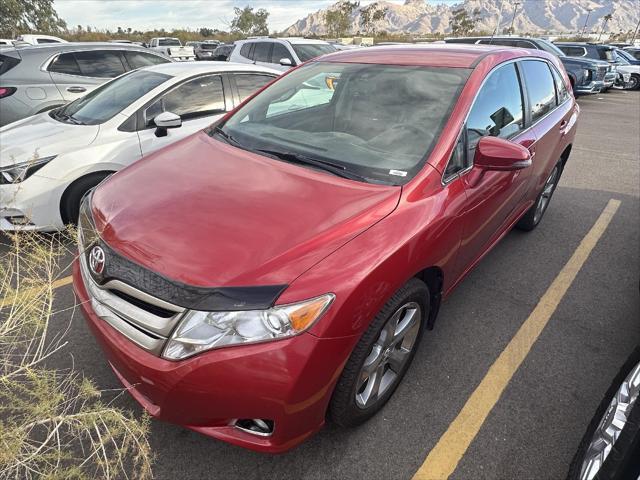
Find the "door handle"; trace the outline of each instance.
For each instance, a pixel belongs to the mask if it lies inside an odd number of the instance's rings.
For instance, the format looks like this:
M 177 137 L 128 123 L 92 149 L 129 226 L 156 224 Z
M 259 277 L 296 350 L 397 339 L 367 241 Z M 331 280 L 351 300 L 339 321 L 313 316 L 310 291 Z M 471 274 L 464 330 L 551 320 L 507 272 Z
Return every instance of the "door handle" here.
M 86 91 L 86 89 L 85 87 L 75 86 L 70 86 L 72 87 L 68 87 L 66 90 L 71 93 L 81 93 Z
M 563 120 L 560 124 L 559 128 L 562 130 L 563 129 L 568 125 L 568 121 L 567 120 Z

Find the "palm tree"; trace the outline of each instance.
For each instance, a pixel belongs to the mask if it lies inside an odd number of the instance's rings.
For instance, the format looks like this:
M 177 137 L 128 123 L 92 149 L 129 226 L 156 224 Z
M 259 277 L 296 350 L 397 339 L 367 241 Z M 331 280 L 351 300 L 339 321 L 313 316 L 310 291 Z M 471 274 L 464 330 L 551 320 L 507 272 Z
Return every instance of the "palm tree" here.
M 599 41 L 601 37 L 605 30 L 607 24 L 612 18 L 612 14 L 608 14 L 603 17 L 603 23 L 602 27 L 598 40 Z

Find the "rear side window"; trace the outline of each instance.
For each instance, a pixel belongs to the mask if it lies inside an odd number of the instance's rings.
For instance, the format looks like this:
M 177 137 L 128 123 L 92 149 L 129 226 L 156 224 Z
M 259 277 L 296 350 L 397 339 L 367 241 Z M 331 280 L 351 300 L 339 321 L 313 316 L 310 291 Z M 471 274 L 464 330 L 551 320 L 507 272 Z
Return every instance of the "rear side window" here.
M 145 110 L 145 119 L 148 126 L 153 124 L 152 119 L 161 112 L 167 111 L 178 115 L 184 120 L 220 113 L 226 111 L 224 92 L 221 77 L 217 75 L 208 75 L 187 81 L 166 94 Z
M 565 83 L 563 78 L 558 71 L 554 68 L 551 69 L 553 75 L 556 87 L 557 104 L 559 105 L 563 103 L 569 98 L 569 94 Z
M 243 101 L 257 90 L 261 88 L 272 80 L 274 80 L 272 76 L 253 74 L 237 74 L 235 78 L 239 96 L 241 101 Z
M 82 76 L 100 78 L 113 78 L 125 72 L 125 68 L 120 55 L 118 51 L 97 50 L 90 51 L 67 53 L 61 54 L 52 61 L 48 68 L 50 72 Z
M 247 43 L 242 46 L 240 51 L 240 55 L 248 59 L 254 59 L 251 55 L 251 50 L 253 46 L 253 44 L 251 43 Z
M 15 58 L 7 55 L 0 55 L 0 75 L 6 73 L 20 63 L 20 59 Z
M 169 62 L 170 61 L 159 56 L 143 52 L 133 51 L 125 51 L 123 53 L 129 65 L 132 69 L 135 69 Z
M 289 59 L 293 65 L 294 62 L 292 57 L 287 48 L 283 45 L 279 43 L 275 43 L 273 47 L 271 58 L 271 63 L 279 64 L 281 59 Z
M 600 59 L 612 62 L 615 61 L 615 58 L 613 50 L 600 48 L 598 50 Z
M 568 46 L 559 45 L 559 47 L 566 55 L 578 57 L 587 55 L 586 54 L 586 50 L 582 47 Z
M 548 64 L 543 61 L 527 60 L 522 62 L 523 69 L 529 94 L 531 109 L 531 117 L 534 122 L 548 113 L 556 106 L 556 95 L 554 81 Z
M 271 47 L 272 43 L 266 42 L 258 42 L 255 47 L 254 51 L 253 56 L 254 61 L 259 62 L 264 62 L 269 63 L 271 58 Z
M 524 128 L 524 113 L 522 92 L 517 70 L 514 63 L 510 63 L 499 68 L 492 73 L 485 82 L 477 96 L 467 121 L 467 130 L 469 158 L 473 158 L 476 145 L 482 136 L 494 136 L 504 138 L 512 137 Z
M 36 41 L 37 44 L 43 44 L 58 43 L 62 43 L 57 40 L 41 38 L 38 38 Z

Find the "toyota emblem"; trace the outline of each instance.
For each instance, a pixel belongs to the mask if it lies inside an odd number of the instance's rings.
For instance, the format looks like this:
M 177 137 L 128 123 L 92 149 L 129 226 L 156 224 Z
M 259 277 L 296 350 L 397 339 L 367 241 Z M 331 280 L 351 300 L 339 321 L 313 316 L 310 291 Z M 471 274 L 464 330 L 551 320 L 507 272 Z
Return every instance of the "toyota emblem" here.
M 91 251 L 89 257 L 89 265 L 92 272 L 97 275 L 101 275 L 104 270 L 105 264 L 105 253 L 103 249 L 99 246 L 94 246 Z

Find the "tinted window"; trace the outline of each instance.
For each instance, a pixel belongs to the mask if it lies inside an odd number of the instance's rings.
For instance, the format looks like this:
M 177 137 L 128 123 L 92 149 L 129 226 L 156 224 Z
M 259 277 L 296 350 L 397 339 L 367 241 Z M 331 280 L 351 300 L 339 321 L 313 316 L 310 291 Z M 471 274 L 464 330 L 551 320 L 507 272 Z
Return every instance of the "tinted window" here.
M 253 57 L 254 61 L 259 62 L 270 62 L 271 54 L 271 49 L 272 43 L 266 42 L 258 42 L 255 46 L 255 51 L 254 49 Z
M 168 75 L 141 70 L 131 72 L 101 86 L 81 98 L 70 103 L 57 112 L 59 119 L 69 115 L 74 120 L 86 124 L 95 125 L 107 121 L 135 101 L 170 78 Z M 52 115 L 56 119 L 56 111 Z
M 62 43 L 57 40 L 49 39 L 37 39 L 37 43 L 40 44 L 58 43 Z
M 124 54 L 128 63 L 132 69 L 135 69 L 158 64 L 166 63 L 170 61 L 159 56 L 148 53 L 135 51 L 125 51 Z
M 484 39 L 477 42 L 480 44 L 490 44 L 497 45 L 514 47 L 517 46 L 517 42 L 515 40 L 499 39 Z
M 241 47 L 240 54 L 242 56 L 249 59 L 252 59 L 251 55 L 250 57 L 250 52 L 252 45 L 251 43 L 246 43 Z
M 504 138 L 509 138 L 524 128 L 524 114 L 522 94 L 517 71 L 514 62 L 496 69 L 485 82 L 477 96 L 467 121 L 467 131 L 469 155 L 469 159 L 473 158 L 477 142 L 484 136 L 494 136 Z
M 527 60 L 522 63 L 528 91 L 530 99 L 532 121 L 535 121 L 545 115 L 555 107 L 556 102 L 554 81 L 547 63 L 542 61 L 535 61 Z
M 574 56 L 578 57 L 583 56 L 587 53 L 583 47 L 578 47 L 566 46 L 560 45 L 559 47 L 566 55 L 570 56 Z
M 523 48 L 536 49 L 536 47 L 532 42 L 524 40 L 518 40 L 516 43 L 516 47 Z
M 164 111 L 172 112 L 180 116 L 184 120 L 219 113 L 225 111 L 225 104 L 224 95 L 221 77 L 218 75 L 208 75 L 191 80 L 184 83 L 166 94 L 152 105 L 145 112 L 145 117 L 147 125 L 153 125 L 152 120 L 158 114 Z
M 65 74 L 77 75 L 81 75 L 79 67 L 76 61 L 73 53 L 65 53 L 57 56 L 49 65 L 48 70 L 51 72 Z
M 262 87 L 271 81 L 274 77 L 265 75 L 249 74 L 237 74 L 235 78 L 239 96 L 241 101 L 243 101 L 249 96 Z
M 222 128 L 244 148 L 251 150 L 261 149 L 323 160 L 343 165 L 346 173 L 353 172 L 377 183 L 404 183 L 419 170 L 437 141 L 470 71 L 462 68 L 423 67 L 349 63 L 313 62 L 279 79 L 250 100 L 229 119 Z
M 181 46 L 179 39 L 175 38 L 166 38 L 162 39 L 158 39 L 158 45 L 161 46 Z
M 292 48 L 302 63 L 309 60 L 328 53 L 335 52 L 336 50 L 334 47 L 328 44 L 292 44 Z
M 557 103 L 559 105 L 569 98 L 569 94 L 565 83 L 563 78 L 555 68 L 551 69 L 554 78 L 556 87 Z
M 83 76 L 103 78 L 113 78 L 125 72 L 125 69 L 118 51 L 93 50 L 93 51 L 76 52 L 73 54 L 77 62 Z
M 294 65 L 294 61 L 288 50 L 285 46 L 279 43 L 274 43 L 271 59 L 271 63 L 279 64 L 281 59 L 288 58 Z
M 4 55 L 0 55 L 0 75 L 5 73 L 20 63 L 21 60 L 10 56 Z
M 461 135 L 457 142 L 453 152 L 445 170 L 445 178 L 465 169 L 469 164 L 466 158 L 464 144 L 465 146 L 465 140 L 464 135 Z
M 599 57 L 600 59 L 612 62 L 615 61 L 614 52 L 610 49 L 606 49 L 600 48 L 598 49 Z

